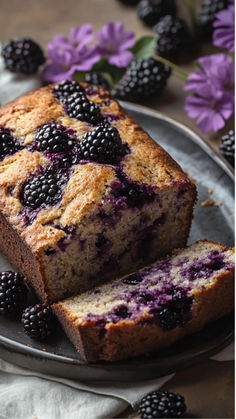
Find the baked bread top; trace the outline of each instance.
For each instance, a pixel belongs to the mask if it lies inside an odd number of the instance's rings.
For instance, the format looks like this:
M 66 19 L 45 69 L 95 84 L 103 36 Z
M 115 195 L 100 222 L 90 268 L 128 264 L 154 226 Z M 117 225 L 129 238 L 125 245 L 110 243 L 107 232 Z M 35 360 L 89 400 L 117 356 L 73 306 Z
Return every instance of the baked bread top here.
M 122 175 L 137 185 L 144 185 L 157 193 L 161 189 L 179 185 L 184 188 L 191 189 L 194 198 L 196 194 L 195 187 L 178 165 L 160 146 L 156 144 L 142 128 L 126 114 L 115 100 L 111 98 L 110 94 L 102 88 L 81 83 L 88 100 L 92 101 L 99 106 L 102 117 L 102 122 L 106 122 L 118 129 L 125 152 L 117 164 L 102 164 L 90 161 L 76 161 L 59 172 L 63 185 L 60 200 L 54 205 L 48 205 L 34 209 L 26 207 L 22 200 L 22 191 L 26 184 L 36 176 L 47 169 L 57 171 L 63 156 L 60 153 L 55 167 L 55 157 L 46 152 L 34 149 L 35 137 L 40 127 L 47 123 L 56 123 L 62 125 L 69 133 L 75 142 L 80 142 L 84 134 L 95 129 L 95 125 L 68 116 L 63 100 L 57 99 L 55 95 L 55 84 L 31 92 L 0 108 L 0 130 L 12 136 L 18 145 L 12 154 L 4 156 L 0 161 L 0 210 L 35 253 L 54 245 L 59 240 L 66 235 L 66 228 L 79 223 L 82 217 L 88 216 L 97 208 L 98 204 L 108 198 L 117 179 L 117 173 L 122 170 Z

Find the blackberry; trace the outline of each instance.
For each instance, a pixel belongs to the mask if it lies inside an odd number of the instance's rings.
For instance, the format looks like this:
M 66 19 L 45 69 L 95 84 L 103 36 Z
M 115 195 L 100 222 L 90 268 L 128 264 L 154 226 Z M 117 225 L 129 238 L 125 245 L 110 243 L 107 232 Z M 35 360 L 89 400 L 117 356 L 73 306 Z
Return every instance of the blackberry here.
M 187 45 L 189 41 L 190 35 L 188 28 L 185 22 L 181 19 L 170 15 L 166 15 L 153 27 L 154 31 L 157 36 L 156 53 L 162 57 L 169 59 L 174 59 L 180 54 L 182 55 L 183 51 Z
M 153 391 L 142 399 L 139 408 L 139 413 L 142 419 L 148 418 L 179 418 L 183 416 L 186 411 L 186 406 L 184 398 L 181 395 L 166 391 Z
M 121 156 L 122 152 L 122 142 L 118 130 L 108 124 L 101 124 L 100 126 L 84 135 L 81 142 L 81 155 L 82 159 L 94 161 L 101 163 L 114 164 L 118 162 Z
M 101 86 L 106 90 L 110 90 L 109 84 L 107 80 L 101 74 L 97 72 L 89 72 L 85 73 L 85 82 L 96 85 L 100 85 Z
M 21 200 L 24 205 L 33 209 L 40 208 L 40 207 L 45 208 L 46 206 L 55 205 L 61 198 L 62 193 L 62 189 L 66 182 L 66 177 L 58 173 L 53 173 L 52 171 L 48 171 L 33 178 L 25 184 L 21 193 Z
M 3 127 L 0 127 L 0 161 L 4 159 L 7 155 L 11 155 L 13 154 L 21 148 L 20 144 L 17 142 L 11 134 L 10 130 L 7 129 Z
M 201 34 L 207 38 L 210 38 L 212 34 L 213 30 L 213 23 L 215 19 L 215 15 L 220 11 L 226 8 L 227 8 L 229 1 L 227 0 L 202 0 L 201 7 L 199 14 L 198 21 L 200 29 Z
M 83 88 L 78 82 L 74 81 L 71 81 L 66 80 L 62 81 L 54 87 L 53 92 L 56 98 L 60 100 L 62 100 L 67 97 L 74 93 L 80 93 L 85 94 L 85 92 Z
M 226 135 L 222 136 L 221 142 L 220 149 L 221 154 L 225 157 L 232 166 L 235 167 L 235 132 L 232 130 L 230 130 Z
M 21 314 L 26 305 L 28 291 L 24 283 L 23 277 L 18 273 L 10 271 L 5 271 L 0 273 L 0 314 L 6 315 L 9 314 Z
M 156 24 L 160 19 L 162 17 L 169 14 L 171 15 L 175 15 L 176 13 L 176 7 L 175 0 L 141 0 L 138 5 L 138 6 L 137 10 L 139 18 L 146 24 L 150 26 L 152 26 Z
M 73 148 L 74 142 L 70 137 L 66 131 L 64 127 L 59 124 L 53 123 L 48 123 L 41 126 L 37 132 L 35 138 L 37 145 L 37 149 L 40 151 L 47 151 L 52 153 L 56 153 L 65 152 Z
M 50 307 L 43 304 L 36 304 L 38 305 L 28 307 L 24 310 L 21 321 L 23 325 L 26 334 L 33 339 L 40 340 L 44 340 L 51 336 L 54 332 L 56 328 L 56 321 L 54 316 Z
M 113 95 L 120 99 L 132 101 L 140 101 L 143 99 L 151 97 L 162 92 L 166 85 L 166 81 L 171 72 L 167 68 L 167 66 L 157 61 L 150 57 L 146 59 L 140 59 L 132 61 L 126 72 L 113 91 Z
M 141 282 L 143 278 L 137 273 L 133 273 L 135 274 L 132 274 L 128 276 L 123 279 L 123 283 L 130 285 L 135 285 Z
M 3 45 L 1 54 L 4 60 L 5 66 L 9 71 L 14 72 L 27 74 L 31 74 L 36 72 L 40 66 L 45 62 L 45 58 L 42 50 L 39 45 L 29 38 L 22 38 L 17 40 L 10 40 Z
M 175 328 L 179 326 L 183 326 L 189 319 L 191 315 L 190 310 L 192 302 L 192 297 L 188 297 L 186 291 L 176 287 L 172 287 L 168 292 L 169 295 L 172 295 L 172 299 L 162 307 L 162 308 L 157 314 L 158 324 L 165 330 L 170 330 Z M 156 317 L 155 313 L 154 314 Z
M 119 0 L 120 2 L 126 5 L 132 5 L 130 6 L 134 5 L 137 5 L 140 0 Z
M 65 102 L 64 102 L 67 114 L 71 117 L 79 120 L 88 122 L 95 125 L 102 121 L 102 117 L 99 106 L 93 102 L 88 100 L 85 95 L 77 92 L 66 98 Z

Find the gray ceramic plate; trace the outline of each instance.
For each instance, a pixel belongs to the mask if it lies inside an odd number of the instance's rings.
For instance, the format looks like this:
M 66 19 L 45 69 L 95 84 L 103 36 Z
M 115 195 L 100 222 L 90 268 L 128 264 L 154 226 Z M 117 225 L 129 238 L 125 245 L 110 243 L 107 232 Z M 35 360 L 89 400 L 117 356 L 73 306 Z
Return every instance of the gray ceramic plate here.
M 1 317 L 0 322 L 0 356 L 4 359 L 24 367 L 46 373 L 66 377 L 86 380 L 101 381 L 105 380 L 128 381 L 137 379 L 148 379 L 167 374 L 191 364 L 211 355 L 227 345 L 233 338 L 233 316 L 228 316 L 208 326 L 202 331 L 180 341 L 167 350 L 157 352 L 153 354 L 122 362 L 110 364 L 106 363 L 88 364 L 82 362 L 72 345 L 60 329 L 53 340 L 44 345 L 34 342 L 24 334 L 20 323 Z M 189 244 L 202 237 L 221 242 L 227 245 L 232 245 L 234 238 L 233 223 L 234 201 L 234 194 L 233 173 L 228 165 L 205 144 L 203 140 L 186 127 L 158 113 L 143 107 L 124 103 L 124 107 L 151 136 L 167 150 L 196 181 L 199 195 L 199 200 L 195 210 L 195 216 L 192 227 Z M 201 207 L 201 202 L 209 198 L 208 189 L 213 189 L 211 197 L 217 203 L 222 202 L 221 207 Z M 0 271 L 10 267 L 7 261 L 0 257 Z

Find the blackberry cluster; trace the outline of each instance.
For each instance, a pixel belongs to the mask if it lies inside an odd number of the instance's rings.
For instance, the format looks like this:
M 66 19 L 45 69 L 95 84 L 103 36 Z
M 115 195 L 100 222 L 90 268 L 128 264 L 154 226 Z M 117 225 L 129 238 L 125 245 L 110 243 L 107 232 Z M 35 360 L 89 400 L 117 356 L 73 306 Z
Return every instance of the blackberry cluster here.
M 85 75 L 85 82 L 96 85 L 98 85 L 102 86 L 105 90 L 109 90 L 110 89 L 108 81 L 100 73 L 96 72 L 86 72 Z
M 221 141 L 220 150 L 221 154 L 225 157 L 232 166 L 235 167 L 235 132 L 232 130 L 230 130 L 227 134 L 222 137 Z
M 39 45 L 29 38 L 23 38 L 16 40 L 10 40 L 6 43 L 3 46 L 1 54 L 4 60 L 5 66 L 9 71 L 14 72 L 27 74 L 31 74 L 36 72 L 40 66 L 45 62 L 45 58 L 42 50 Z
M 220 11 L 228 7 L 229 0 L 202 0 L 201 7 L 199 14 L 199 18 L 198 18 L 200 29 L 202 35 L 208 37 L 209 39 L 213 31 L 213 23 L 215 19 L 215 15 Z
M 166 15 L 175 15 L 176 13 L 176 7 L 175 0 L 141 0 L 138 5 L 137 11 L 138 13 L 139 18 L 146 24 L 150 26 L 152 26 L 156 24 L 160 19 L 161 18 Z
M 56 321 L 53 315 L 51 308 L 43 304 L 38 304 L 34 306 L 30 306 L 25 309 L 22 316 L 22 323 L 25 331 L 27 335 L 34 339 L 41 341 L 46 339 L 51 336 L 54 332 L 56 328 Z
M 78 82 L 74 81 L 71 81 L 66 80 L 62 81 L 54 87 L 53 92 L 56 98 L 63 101 L 63 99 L 73 94 L 74 93 L 80 93 L 85 95 L 85 92 L 83 88 Z
M 0 273 L 0 314 L 6 315 L 9 314 L 15 314 L 13 315 L 21 314 L 26 305 L 28 291 L 24 283 L 23 277 L 18 273 L 10 271 L 5 271 Z
M 74 141 L 73 141 L 65 130 L 65 128 L 58 124 L 54 123 L 47 123 L 40 127 L 35 137 L 37 145 L 37 149 L 40 151 L 47 151 L 53 153 L 67 152 L 72 149 L 74 145 Z
M 108 124 L 102 124 L 92 131 L 87 133 L 84 135 L 80 144 L 81 146 L 81 155 L 82 159 L 89 160 L 101 163 L 108 164 L 114 164 L 118 162 L 121 156 L 122 152 L 122 142 L 118 130 Z
M 88 122 L 95 125 L 102 121 L 102 117 L 99 106 L 93 102 L 88 100 L 86 96 L 82 93 L 76 92 L 64 99 L 64 103 L 66 110 L 67 114 L 71 117 L 79 120 Z
M 62 189 L 66 182 L 66 177 L 59 173 L 55 173 L 48 171 L 33 178 L 24 186 L 21 194 L 21 198 L 23 205 L 35 209 L 57 204 L 61 198 L 62 193 Z
M 192 297 L 187 297 L 186 292 L 174 287 L 168 293 L 172 295 L 172 299 L 166 304 L 163 307 L 157 314 L 158 322 L 161 327 L 165 330 L 170 330 L 175 328 L 179 326 L 183 326 L 189 318 L 190 307 L 192 303 Z
M 140 101 L 146 98 L 149 98 L 162 92 L 166 85 L 166 81 L 170 74 L 170 68 L 162 63 L 157 61 L 150 57 L 146 59 L 140 59 L 132 61 L 126 72 L 113 91 L 114 96 L 120 99 L 132 101 Z
M 139 408 L 139 413 L 142 419 L 163 418 L 179 418 L 183 416 L 186 411 L 186 406 L 184 398 L 181 395 L 166 391 L 160 392 L 162 391 L 154 391 L 146 396 L 142 399 Z
M 175 59 L 177 56 L 182 54 L 190 38 L 190 34 L 187 26 L 185 22 L 181 19 L 170 15 L 166 15 L 153 27 L 154 31 L 157 36 L 156 53 L 162 57 L 169 59 Z
M 11 134 L 10 130 L 6 129 L 7 128 L 0 127 L 0 161 L 4 159 L 7 155 L 11 155 L 13 154 L 21 148 L 20 144 L 15 140 Z

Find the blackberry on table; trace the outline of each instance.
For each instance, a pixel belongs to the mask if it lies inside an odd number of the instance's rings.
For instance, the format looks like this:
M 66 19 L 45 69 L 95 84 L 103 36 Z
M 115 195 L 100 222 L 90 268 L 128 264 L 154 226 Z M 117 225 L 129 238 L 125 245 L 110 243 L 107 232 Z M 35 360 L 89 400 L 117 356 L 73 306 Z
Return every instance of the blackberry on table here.
M 235 167 L 235 132 L 232 130 L 230 130 L 226 135 L 222 136 L 220 147 L 220 151 L 221 153 L 232 166 Z
M 139 101 L 146 98 L 153 96 L 162 92 L 166 85 L 166 81 L 170 74 L 170 70 L 167 69 L 167 66 L 157 61 L 150 57 L 145 59 L 140 59 L 132 61 L 130 65 L 122 78 L 116 86 L 112 92 L 114 96 L 120 99 L 132 101 Z
M 190 35 L 188 28 L 185 22 L 181 19 L 170 15 L 167 15 L 161 19 L 153 28 L 156 35 L 157 35 L 156 52 L 159 56 L 169 59 L 174 59 L 177 55 L 182 54 L 184 49 L 189 41 Z
M 134 5 L 137 5 L 140 0 L 119 0 L 120 2 L 126 5 L 132 5 L 130 6 Z
M 49 171 L 42 174 L 37 175 L 27 182 L 23 188 L 21 195 L 23 205 L 24 205 L 33 209 L 54 205 L 60 201 L 63 187 L 66 182 L 66 176 L 59 173 L 54 173 Z
M 0 161 L 4 159 L 7 155 L 11 155 L 13 154 L 21 148 L 20 144 L 16 141 L 9 130 L 3 127 L 0 127 Z
M 93 102 L 88 100 L 85 95 L 77 92 L 66 98 L 65 102 L 64 102 L 67 114 L 71 117 L 79 120 L 88 122 L 95 125 L 102 121 L 102 117 L 99 106 Z
M 162 17 L 168 14 L 175 15 L 176 13 L 176 7 L 175 0 L 141 0 L 138 5 L 137 11 L 138 13 L 139 18 L 146 24 L 150 26 L 152 26 L 156 24 L 160 19 Z
M 200 28 L 201 34 L 209 39 L 213 31 L 213 23 L 215 19 L 215 15 L 220 11 L 228 7 L 229 0 L 202 0 L 201 7 L 199 14 L 198 21 Z
M 85 134 L 82 139 L 80 144 L 81 146 L 81 155 L 82 159 L 94 161 L 101 163 L 108 164 L 114 164 L 118 162 L 122 154 L 122 142 L 118 130 L 108 124 L 102 124 L 95 129 Z
M 38 305 L 28 307 L 24 310 L 21 321 L 23 325 L 25 333 L 32 338 L 40 341 L 45 340 L 51 336 L 54 332 L 56 328 L 56 320 L 54 316 L 50 307 L 43 304 L 36 304 Z
M 59 124 L 55 123 L 48 123 L 41 126 L 37 132 L 35 138 L 37 145 L 37 149 L 40 151 L 47 151 L 52 153 L 56 153 L 65 152 L 73 148 L 74 142 L 70 137 L 66 131 L 64 127 Z
M 41 47 L 30 38 L 22 38 L 17 40 L 10 40 L 3 44 L 2 50 L 1 54 L 4 60 L 5 66 L 9 71 L 14 72 L 26 74 L 32 74 L 36 72 L 41 65 L 45 62 L 45 58 Z
M 153 391 L 142 399 L 139 408 L 139 413 L 142 419 L 163 418 L 179 418 L 183 416 L 186 411 L 186 406 L 184 398 L 181 395 L 166 391 Z
M 103 87 L 105 90 L 109 90 L 110 89 L 108 81 L 107 81 L 103 75 L 97 72 L 86 72 L 85 75 L 85 82 L 90 83 L 95 85 L 99 85 Z
M 85 95 L 85 92 L 83 88 L 79 83 L 75 81 L 64 80 L 59 83 L 53 88 L 53 92 L 56 98 L 63 101 L 63 99 L 77 92 L 77 93 L 81 93 Z
M 5 271 L 0 273 L 0 314 L 6 315 L 11 314 L 21 314 L 26 305 L 28 289 L 24 283 L 23 277 L 18 273 L 10 271 Z

